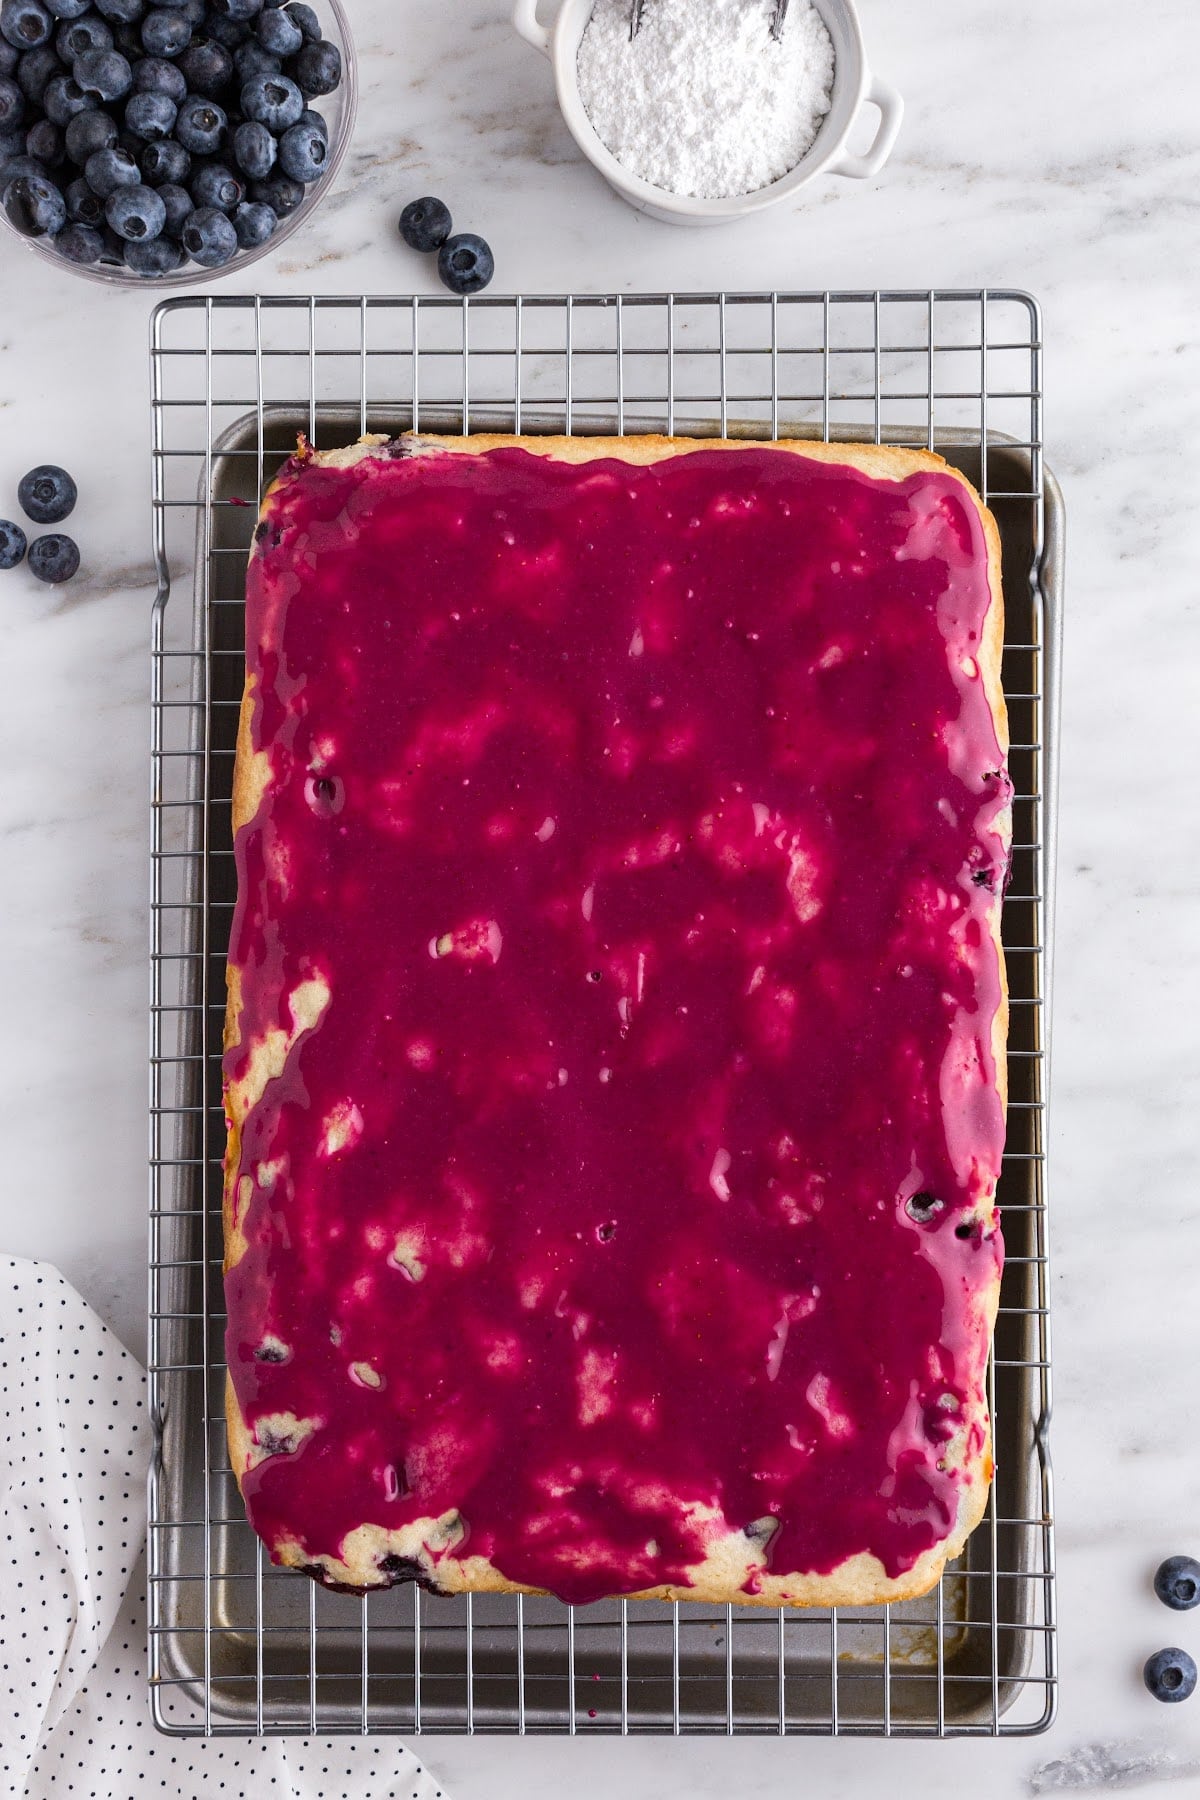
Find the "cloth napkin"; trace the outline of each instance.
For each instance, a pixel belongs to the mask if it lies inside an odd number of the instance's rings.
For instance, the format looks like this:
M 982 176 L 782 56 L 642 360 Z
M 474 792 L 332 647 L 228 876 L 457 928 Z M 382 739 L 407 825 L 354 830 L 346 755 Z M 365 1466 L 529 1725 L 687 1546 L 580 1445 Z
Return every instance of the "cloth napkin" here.
M 410 1751 L 393 1740 L 174 1739 L 156 1733 L 148 1708 L 143 1554 L 146 1526 L 146 1476 L 151 1446 L 143 1370 L 57 1271 L 47 1264 L 0 1257 L 0 1791 L 31 1800 L 67 1793 L 118 1795 L 162 1790 L 190 1800 L 220 1792 L 224 1799 L 329 1800 L 445 1800 L 442 1790 Z

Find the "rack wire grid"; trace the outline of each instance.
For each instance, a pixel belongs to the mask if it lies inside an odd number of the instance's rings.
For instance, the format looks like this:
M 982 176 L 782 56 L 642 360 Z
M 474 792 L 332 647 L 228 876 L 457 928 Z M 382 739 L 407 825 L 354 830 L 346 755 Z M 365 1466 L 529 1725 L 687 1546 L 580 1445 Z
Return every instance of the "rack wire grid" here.
M 1041 323 L 1035 301 L 1016 291 L 496 297 L 186 297 L 162 304 L 152 323 L 153 511 L 159 591 L 153 617 L 150 1381 L 158 1449 L 150 1482 L 150 1673 L 155 1723 L 175 1734 L 389 1732 L 980 1735 L 1039 1732 L 1052 1721 L 1056 1694 L 1045 1141 L 1056 708 L 1062 565 L 1062 500 L 1042 461 Z M 998 1468 L 985 1521 L 927 1599 L 891 1607 L 789 1610 L 615 1601 L 574 1609 L 540 1597 L 431 1598 L 412 1586 L 365 1598 L 334 1594 L 270 1563 L 246 1522 L 225 1449 L 221 1205 L 223 972 L 234 891 L 229 795 L 243 670 L 244 569 L 260 493 L 303 429 L 319 447 L 423 425 L 428 429 L 706 434 L 838 438 L 935 447 L 974 480 L 1000 521 L 1008 627 L 1003 670 L 1014 734 L 1015 848 L 1003 923 L 1011 994 L 1009 1138 L 1000 1191 L 1008 1253 L 989 1381 Z

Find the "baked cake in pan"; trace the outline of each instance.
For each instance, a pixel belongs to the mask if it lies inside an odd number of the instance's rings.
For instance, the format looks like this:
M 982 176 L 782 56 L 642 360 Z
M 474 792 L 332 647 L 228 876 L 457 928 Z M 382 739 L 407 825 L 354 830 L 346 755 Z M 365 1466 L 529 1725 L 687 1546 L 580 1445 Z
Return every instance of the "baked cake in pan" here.
M 247 671 L 234 783 L 238 899 L 228 965 L 226 1255 L 229 1446 L 251 1522 L 275 1560 L 355 1591 L 413 1579 L 438 1592 L 545 1590 L 577 1603 L 617 1595 L 802 1605 L 897 1600 L 927 1591 L 983 1514 L 992 1466 L 984 1379 L 1003 1256 L 995 1200 L 1004 1137 L 1007 1000 L 998 923 L 1011 834 L 998 532 L 967 480 L 924 451 L 801 443 L 419 436 L 316 455 L 303 442 L 264 500 L 248 574 Z

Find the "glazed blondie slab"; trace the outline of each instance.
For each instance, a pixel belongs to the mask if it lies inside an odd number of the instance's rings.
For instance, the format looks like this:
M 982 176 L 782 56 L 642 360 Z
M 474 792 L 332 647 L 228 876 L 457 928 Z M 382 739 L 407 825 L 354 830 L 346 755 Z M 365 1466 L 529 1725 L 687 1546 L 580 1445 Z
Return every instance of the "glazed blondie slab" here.
M 247 672 L 234 781 L 238 898 L 228 964 L 225 1233 L 229 1452 L 251 1521 L 275 1560 L 353 1590 L 415 1579 L 438 1591 L 545 1590 L 577 1603 L 619 1594 L 787 1605 L 876 1602 L 925 1592 L 983 1514 L 992 1467 L 984 1375 L 1003 1259 L 995 1196 L 1004 1140 L 1007 998 L 998 922 L 1011 838 L 998 532 L 968 482 L 932 454 L 892 448 L 673 440 L 419 437 L 317 454 L 303 444 L 264 499 L 247 582 Z

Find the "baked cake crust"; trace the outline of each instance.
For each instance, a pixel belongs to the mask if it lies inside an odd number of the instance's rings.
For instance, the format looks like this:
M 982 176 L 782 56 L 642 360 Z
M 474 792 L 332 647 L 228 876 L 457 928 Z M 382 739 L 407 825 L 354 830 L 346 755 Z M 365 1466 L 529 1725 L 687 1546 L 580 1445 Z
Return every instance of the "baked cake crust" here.
M 967 1396 L 940 1465 L 958 1471 L 957 1512 L 950 1529 L 908 1568 L 892 1576 L 874 1554 L 852 1555 L 824 1574 L 772 1570 L 767 1561 L 766 1541 L 739 1528 L 722 1530 L 718 1514 L 706 1523 L 706 1555 L 688 1568 L 686 1581 L 639 1588 L 626 1597 L 781 1606 L 872 1604 L 914 1598 L 930 1590 L 984 1514 L 992 1471 L 991 1434 L 979 1357 L 976 1390 Z M 476 457 L 514 448 L 567 465 L 612 460 L 642 467 L 698 453 L 769 449 L 895 484 L 926 473 L 950 478 L 978 519 L 985 543 L 990 598 L 977 651 L 979 675 L 1002 758 L 1008 754 L 1008 724 L 1000 674 L 1004 631 L 999 536 L 995 522 L 968 481 L 927 450 L 783 440 L 770 444 L 708 439 L 473 436 L 468 438 L 423 435 L 402 441 L 401 455 Z M 359 1592 L 413 1578 L 438 1593 L 546 1591 L 509 1579 L 488 1557 L 471 1552 L 461 1516 L 452 1508 L 390 1528 L 366 1518 L 342 1540 L 338 1552 L 316 1551 L 287 1534 L 266 1540 L 274 1562 L 303 1569 L 330 1587 Z M 242 1170 L 243 1132 L 270 1081 L 283 1073 L 295 1044 L 318 1024 L 331 996 L 318 977 L 290 992 L 292 1030 L 243 1039 L 243 969 L 231 956 L 228 968 L 226 1111 L 229 1131 L 224 1193 L 225 1270 L 235 1272 L 249 1248 L 245 1227 L 254 1181 Z M 240 714 L 233 788 L 234 834 L 253 828 L 268 791 L 271 769 L 268 748 L 254 744 L 256 683 L 249 669 Z M 279 494 L 308 469 L 348 469 L 365 460 L 398 454 L 385 438 L 367 437 L 354 446 L 317 454 L 305 446 L 263 498 L 259 532 L 270 523 Z M 240 1489 L 264 1455 L 258 1423 L 246 1416 L 231 1374 L 225 1387 L 230 1460 Z M 985 914 L 998 969 L 999 999 L 990 1029 L 995 1085 L 1002 1108 L 1006 1102 L 1007 988 L 1000 937 L 1000 893 L 995 891 Z M 980 1348 L 990 1342 L 999 1298 L 999 1255 L 992 1276 L 972 1293 L 962 1328 Z M 993 1184 L 974 1206 L 977 1230 L 989 1242 L 999 1235 Z M 1011 810 L 1000 804 L 987 823 L 1007 856 L 1011 843 Z M 280 1428 L 301 1427 L 307 1422 L 290 1420 Z

